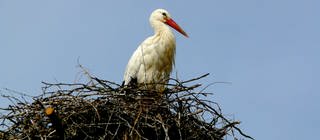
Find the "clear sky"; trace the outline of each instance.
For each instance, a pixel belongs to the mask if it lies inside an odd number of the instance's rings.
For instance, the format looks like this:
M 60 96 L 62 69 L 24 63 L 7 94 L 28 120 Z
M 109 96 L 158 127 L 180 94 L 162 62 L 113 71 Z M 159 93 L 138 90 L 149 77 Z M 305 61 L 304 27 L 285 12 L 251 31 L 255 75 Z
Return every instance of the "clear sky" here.
M 41 81 L 54 82 L 73 82 L 80 70 L 76 67 L 78 58 L 81 64 L 88 68 L 91 73 L 99 77 L 120 83 L 128 60 L 135 49 L 144 39 L 153 33 L 148 21 L 150 13 L 157 8 L 163 8 L 168 10 L 179 25 L 189 34 L 190 38 L 186 38 L 176 32 L 177 44 L 176 66 L 174 73 L 178 73 L 180 79 L 189 79 L 207 73 L 212 74 L 201 82 L 207 84 L 214 82 L 229 82 L 233 84 L 217 84 L 211 87 L 206 91 L 216 93 L 212 100 L 219 102 L 225 114 L 242 122 L 240 126 L 245 132 L 259 140 L 286 140 L 317 139 L 320 131 L 320 81 L 320 0 L 217 0 L 160 2 L 145 0 L 118 0 L 113 2 L 100 0 L 56 0 L 52 1 L 34 0 L 19 1 L 9 0 L 0 0 L 0 88 L 7 88 L 33 95 L 41 94 Z M 0 106 L 6 106 L 7 102 L 1 101 Z

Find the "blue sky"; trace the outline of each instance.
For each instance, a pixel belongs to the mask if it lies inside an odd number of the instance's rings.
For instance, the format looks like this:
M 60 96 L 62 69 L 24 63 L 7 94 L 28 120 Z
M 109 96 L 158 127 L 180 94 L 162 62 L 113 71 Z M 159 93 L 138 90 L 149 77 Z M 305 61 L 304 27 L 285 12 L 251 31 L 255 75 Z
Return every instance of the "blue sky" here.
M 194 1 L 157 2 L 148 0 L 132 1 L 119 0 L 114 2 L 98 0 L 94 1 L 78 0 L 64 0 L 46 1 L 38 0 L 18 1 L 0 0 L 0 88 L 9 88 L 29 94 L 36 95 L 41 93 L 41 81 L 54 82 L 74 82 L 80 69 L 76 67 L 78 58 L 80 63 L 89 69 L 91 73 L 99 77 L 120 83 L 128 60 L 135 49 L 144 39 L 153 33 L 148 21 L 149 15 L 154 9 L 161 8 L 167 9 L 176 21 L 188 34 L 191 38 L 186 38 L 176 32 L 177 42 L 177 48 L 176 67 L 173 73 L 178 73 L 180 79 L 189 79 L 205 73 L 212 74 L 201 82 L 207 84 L 214 82 L 229 82 L 233 84 L 217 84 L 211 87 L 206 91 L 216 93 L 212 100 L 219 102 L 225 114 L 242 122 L 240 126 L 244 131 L 259 140 L 279 139 L 284 140 L 316 139 L 316 135 L 320 130 L 320 114 L 319 109 L 320 91 L 319 86 L 320 72 L 320 30 L 319 1 L 313 0 L 228 0 L 220 1 L 214 0 Z M 9 102 L 1 101 L 0 106 L 6 106 Z

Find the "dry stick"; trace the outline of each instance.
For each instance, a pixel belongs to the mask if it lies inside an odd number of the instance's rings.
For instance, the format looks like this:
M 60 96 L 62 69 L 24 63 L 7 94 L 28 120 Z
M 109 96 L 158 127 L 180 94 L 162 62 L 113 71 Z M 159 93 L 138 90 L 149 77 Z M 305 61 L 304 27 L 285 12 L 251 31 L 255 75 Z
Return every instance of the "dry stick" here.
M 212 107 L 207 105 L 208 104 L 205 104 L 202 102 L 199 103 L 203 105 L 203 106 L 207 106 L 209 108 L 213 111 L 214 111 L 216 115 L 217 115 L 229 124 L 232 123 L 228 120 L 223 116 L 219 113 L 213 108 Z M 209 75 L 209 73 L 206 74 L 199 77 L 195 78 L 185 81 L 181 82 L 182 84 L 185 83 L 193 81 L 198 80 Z M 253 139 L 253 138 L 245 134 L 237 127 L 233 125 L 232 127 L 236 129 L 240 134 L 247 138 Z M 198 100 L 199 100 L 195 95 L 194 97 Z
M 148 140 L 142 136 L 137 130 L 133 128 L 127 120 L 119 116 L 119 120 L 120 119 L 125 122 L 126 122 L 127 126 L 132 129 L 132 130 L 136 132 L 136 134 L 140 136 L 142 138 Z
M 120 127 L 120 123 L 117 128 L 115 133 L 114 133 L 112 138 L 111 139 L 111 140 L 115 139 L 115 137 L 117 134 Z M 105 139 L 104 137 L 103 139 Z
M 142 112 L 142 109 L 143 111 L 141 104 L 139 110 L 138 115 L 137 115 L 131 130 L 130 129 L 130 134 L 132 137 L 133 129 L 135 129 L 135 127 L 137 123 L 140 118 L 140 116 Z
M 157 118 L 160 120 L 156 120 L 162 125 L 162 127 L 165 133 L 165 140 L 170 140 L 168 133 L 168 128 L 166 127 L 160 114 L 157 114 Z
M 209 73 L 203 75 L 199 77 L 198 77 L 185 81 L 181 82 L 182 84 L 194 81 L 201 79 L 209 75 Z
M 114 89 L 112 87 L 106 84 L 107 83 L 120 87 L 121 85 L 114 82 L 113 82 L 106 80 L 99 79 L 96 77 L 90 77 L 95 80 L 99 83 L 108 87 L 109 88 Z
M 215 109 L 210 106 L 206 105 L 208 104 L 199 103 L 202 104 L 204 106 L 205 106 L 209 108 L 213 111 L 214 111 L 216 115 L 217 115 L 229 124 L 231 124 L 231 122 L 222 115 L 215 110 Z M 247 138 L 249 138 L 253 140 L 255 139 L 245 134 L 237 127 L 235 126 L 231 126 L 234 128 L 242 135 Z
M 114 112 L 114 108 L 113 111 L 110 112 L 112 112 L 109 117 L 108 121 L 105 127 L 105 132 L 108 132 L 108 128 L 112 117 L 113 117 Z M 105 133 L 105 136 L 104 134 L 103 139 L 106 139 L 106 137 L 108 134 L 109 133 Z M 117 132 L 119 128 L 119 124 L 118 126 L 118 129 L 115 131 Z

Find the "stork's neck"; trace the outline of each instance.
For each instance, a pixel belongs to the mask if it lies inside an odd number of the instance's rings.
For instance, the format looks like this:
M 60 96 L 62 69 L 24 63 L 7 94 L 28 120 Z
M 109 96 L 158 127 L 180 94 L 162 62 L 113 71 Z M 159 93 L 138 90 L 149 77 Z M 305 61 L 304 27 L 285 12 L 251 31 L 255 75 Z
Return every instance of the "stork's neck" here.
M 163 41 L 164 40 L 170 42 L 174 42 L 175 44 L 175 39 L 174 35 L 169 26 L 161 22 L 151 22 L 151 25 L 154 29 L 154 37 L 158 38 Z

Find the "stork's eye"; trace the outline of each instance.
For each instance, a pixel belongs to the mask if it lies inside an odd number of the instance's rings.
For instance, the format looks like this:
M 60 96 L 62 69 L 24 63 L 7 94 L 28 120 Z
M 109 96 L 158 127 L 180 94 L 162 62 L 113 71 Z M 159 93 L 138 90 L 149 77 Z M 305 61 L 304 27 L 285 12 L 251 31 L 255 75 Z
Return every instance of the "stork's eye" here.
M 163 16 L 167 17 L 167 14 L 166 13 L 162 13 Z

